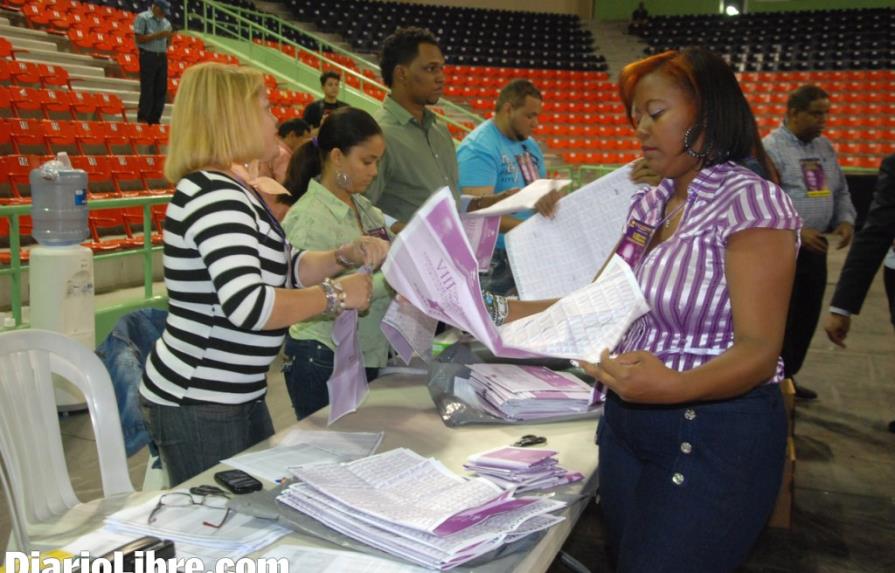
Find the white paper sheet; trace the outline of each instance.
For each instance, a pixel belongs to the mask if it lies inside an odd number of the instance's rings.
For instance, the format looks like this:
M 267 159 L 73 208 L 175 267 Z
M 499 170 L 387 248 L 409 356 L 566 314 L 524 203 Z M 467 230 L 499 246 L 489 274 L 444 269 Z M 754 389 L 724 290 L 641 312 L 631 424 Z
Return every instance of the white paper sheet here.
M 534 217 L 527 220 L 506 235 L 508 257 L 521 300 L 538 300 L 562 297 L 591 282 L 599 269 L 611 253 L 622 234 L 633 193 L 643 186 L 630 181 L 631 166 L 627 165 L 596 180 L 561 199 L 554 218 Z
M 322 449 L 359 458 L 365 457 L 374 454 L 381 444 L 384 436 L 384 432 L 354 432 L 314 431 L 295 429 L 289 430 L 278 438 L 274 438 L 275 446 L 292 446 L 302 444 L 312 445 Z
M 308 444 L 299 444 L 294 446 L 276 447 L 260 451 L 243 454 L 220 461 L 234 468 L 243 470 L 253 476 L 275 483 L 282 479 L 291 477 L 290 468 L 323 463 L 333 463 L 349 461 L 362 457 L 328 450 Z
M 384 335 L 406 365 L 410 365 L 414 353 L 428 363 L 432 361 L 432 347 L 438 320 L 430 318 L 409 303 L 392 300 L 381 323 L 380 328 Z
M 500 326 L 500 336 L 505 343 L 514 346 L 521 346 L 544 355 L 597 362 L 603 349 L 613 350 L 634 320 L 649 311 L 649 307 L 629 266 L 618 255 L 613 255 L 598 280 L 562 298 L 543 312 Z
M 568 179 L 538 179 L 516 193 L 486 208 L 466 213 L 470 217 L 480 217 L 509 214 L 526 210 L 533 209 L 540 199 L 554 190 L 561 190 L 572 182 Z
M 404 563 L 376 557 L 352 551 L 345 551 L 289 545 L 279 545 L 266 552 L 265 557 L 277 559 L 286 559 L 290 565 L 289 571 L 297 573 L 427 573 L 427 569 Z

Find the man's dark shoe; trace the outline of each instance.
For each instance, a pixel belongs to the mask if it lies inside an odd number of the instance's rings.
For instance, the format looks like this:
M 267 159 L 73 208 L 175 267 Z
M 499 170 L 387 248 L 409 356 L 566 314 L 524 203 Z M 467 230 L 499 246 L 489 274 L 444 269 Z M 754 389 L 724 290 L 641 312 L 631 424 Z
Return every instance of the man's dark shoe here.
M 895 421 L 893 421 L 888 424 L 888 430 L 891 432 L 895 433 Z
M 795 392 L 795 397 L 799 399 L 806 400 L 815 400 L 818 396 L 816 392 L 812 390 L 796 384 L 794 382 Z

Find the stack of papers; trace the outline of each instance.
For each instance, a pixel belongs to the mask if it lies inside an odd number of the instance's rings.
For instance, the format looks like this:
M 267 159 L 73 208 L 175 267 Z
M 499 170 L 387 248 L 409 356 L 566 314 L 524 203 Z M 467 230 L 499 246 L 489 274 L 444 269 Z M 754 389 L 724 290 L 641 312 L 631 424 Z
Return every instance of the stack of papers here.
M 561 299 L 542 312 L 496 327 L 484 303 L 479 278 L 479 265 L 457 213 L 455 201 L 447 187 L 431 196 L 393 242 L 382 268 L 387 282 L 411 304 L 431 318 L 447 323 L 471 334 L 497 356 L 516 358 L 549 356 L 598 362 L 603 349 L 613 349 L 636 319 L 647 312 L 649 308 L 631 269 L 619 256 L 613 255 L 597 280 Z M 408 340 L 412 337 L 398 328 L 397 334 Z
M 594 397 L 593 388 L 572 374 L 553 371 L 545 367 L 501 364 L 471 364 L 469 383 L 481 399 L 489 413 L 503 419 L 512 420 L 533 420 L 586 412 L 594 405 Z
M 208 570 L 213 570 L 213 563 L 224 557 L 235 559 L 242 557 L 273 543 L 291 531 L 272 521 L 232 512 L 226 522 L 219 528 L 211 527 L 205 523 L 219 524 L 223 520 L 226 510 L 202 505 L 175 506 L 165 505 L 156 515 L 153 524 L 148 523 L 149 516 L 156 507 L 160 496 L 154 496 L 145 503 L 124 509 L 106 518 L 104 528 L 107 532 L 124 536 L 130 540 L 145 536 L 153 536 L 174 541 L 177 558 L 197 557 L 203 560 Z M 193 496 L 197 503 L 201 501 L 201 496 Z
M 463 467 L 475 474 L 490 480 L 505 489 L 511 489 L 519 493 L 532 490 L 551 488 L 583 479 L 583 474 L 576 472 L 571 472 L 559 466 L 556 457 L 557 452 L 552 450 L 512 447 L 504 447 L 471 456 Z
M 396 449 L 385 453 L 345 464 L 321 465 L 302 468 L 295 472 L 303 482 L 292 485 L 277 498 L 280 502 L 314 518 L 337 532 L 414 563 L 435 569 L 450 569 L 527 535 L 550 527 L 564 519 L 549 513 L 564 507 L 562 502 L 532 497 L 514 498 L 512 494 L 483 478 L 465 479 L 451 472 L 436 460 L 423 457 L 408 449 Z
M 306 465 L 352 461 L 369 455 L 375 452 L 382 440 L 383 433 L 318 432 L 295 430 L 289 434 L 275 447 L 260 451 L 242 454 L 220 461 L 227 465 L 244 471 L 255 477 L 276 483 L 286 478 L 292 478 L 292 469 Z

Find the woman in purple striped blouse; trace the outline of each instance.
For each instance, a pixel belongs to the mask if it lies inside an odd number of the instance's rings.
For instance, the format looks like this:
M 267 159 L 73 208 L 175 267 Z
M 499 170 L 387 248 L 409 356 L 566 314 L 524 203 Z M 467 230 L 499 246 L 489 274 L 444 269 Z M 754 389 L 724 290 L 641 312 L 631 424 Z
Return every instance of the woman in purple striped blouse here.
M 719 57 L 703 49 L 693 48 L 680 52 L 666 52 L 626 66 L 620 76 L 620 92 L 650 170 L 662 176 L 660 184 L 635 194 L 627 227 L 641 230 L 646 247 L 629 260 L 652 310 L 633 324 L 613 356 L 606 352 L 598 365 L 582 365 L 610 389 L 598 432 L 601 505 L 606 521 L 610 552 L 622 572 L 699 571 L 732 571 L 743 562 L 770 514 L 780 485 L 786 440 L 786 422 L 778 383 L 782 377 L 781 346 L 795 266 L 800 218 L 781 188 L 739 164 L 766 162 L 755 120 L 731 70 Z M 524 304 L 511 306 L 510 320 L 537 308 Z
M 743 562 L 773 508 L 781 479 L 786 439 L 786 423 L 778 383 L 782 377 L 781 347 L 796 258 L 800 219 L 783 190 L 737 163 L 752 159 L 765 160 L 754 118 L 730 68 L 720 58 L 702 48 L 661 54 L 627 66 L 620 76 L 620 91 L 649 167 L 664 178 L 660 184 L 636 194 L 628 218 L 651 230 L 646 247 L 632 266 L 652 310 L 634 323 L 612 358 L 606 352 L 598 365 L 587 365 L 587 370 L 611 389 L 599 430 L 601 498 L 611 547 L 620 571 L 731 571 Z

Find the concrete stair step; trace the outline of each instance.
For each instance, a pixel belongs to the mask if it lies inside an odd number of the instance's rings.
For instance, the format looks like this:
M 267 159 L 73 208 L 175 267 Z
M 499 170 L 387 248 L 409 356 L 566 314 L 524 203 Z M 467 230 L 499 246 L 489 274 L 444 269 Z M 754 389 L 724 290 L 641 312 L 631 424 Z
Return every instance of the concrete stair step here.
M 85 76 L 78 74 L 71 75 L 79 81 L 72 83 L 73 87 L 83 89 L 90 91 L 109 91 L 116 90 L 136 92 L 139 93 L 139 82 L 136 80 L 99 76 Z
M 102 60 L 88 55 L 59 51 L 54 46 L 50 49 L 29 49 L 27 53 L 17 55 L 17 59 L 25 61 L 36 61 L 60 66 L 68 68 L 70 66 L 81 66 L 89 68 L 100 68 L 104 76 L 106 69 L 119 67 L 117 63 L 111 60 Z
M 49 41 L 29 38 L 13 37 L 9 37 L 8 39 L 14 48 L 31 51 L 37 50 L 48 51 L 52 51 L 57 50 L 58 47 L 56 43 Z
M 46 41 L 58 45 L 57 40 L 61 41 L 65 38 L 51 35 L 44 31 L 21 27 L 6 23 L 0 25 L 0 36 L 4 37 L 12 41 L 13 38 L 17 38 Z

